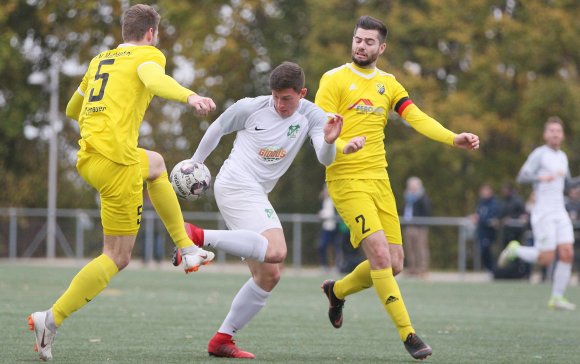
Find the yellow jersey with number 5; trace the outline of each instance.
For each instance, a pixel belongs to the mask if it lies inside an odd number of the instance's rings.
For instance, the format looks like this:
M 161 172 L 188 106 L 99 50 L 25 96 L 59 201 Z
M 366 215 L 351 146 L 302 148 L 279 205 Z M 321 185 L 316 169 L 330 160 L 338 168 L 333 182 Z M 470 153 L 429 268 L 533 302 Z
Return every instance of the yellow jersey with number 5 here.
M 136 164 L 140 162 L 140 157 L 137 149 L 139 128 L 153 95 L 145 86 L 138 75 L 138 70 L 141 65 L 148 63 L 154 63 L 165 69 L 166 59 L 160 50 L 153 46 L 122 45 L 117 48 L 102 52 L 91 60 L 89 67 L 83 78 L 78 90 L 84 98 L 79 118 L 80 134 L 82 138 L 78 141 L 82 151 L 96 152 L 119 164 L 126 165 Z

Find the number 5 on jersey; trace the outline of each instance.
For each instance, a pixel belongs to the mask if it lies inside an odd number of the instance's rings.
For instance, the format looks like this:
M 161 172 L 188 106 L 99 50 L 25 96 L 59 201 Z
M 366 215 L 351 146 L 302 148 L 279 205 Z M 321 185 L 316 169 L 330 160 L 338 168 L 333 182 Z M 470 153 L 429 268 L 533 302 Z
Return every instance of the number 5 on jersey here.
M 98 69 L 95 75 L 95 80 L 97 81 L 100 79 L 102 79 L 101 87 L 97 96 L 94 95 L 94 87 L 90 93 L 89 102 L 100 101 L 104 96 L 105 88 L 107 84 L 109 76 L 109 73 L 104 73 L 106 72 L 101 73 L 101 67 L 104 65 L 112 65 L 115 61 L 115 59 L 105 59 L 99 63 Z

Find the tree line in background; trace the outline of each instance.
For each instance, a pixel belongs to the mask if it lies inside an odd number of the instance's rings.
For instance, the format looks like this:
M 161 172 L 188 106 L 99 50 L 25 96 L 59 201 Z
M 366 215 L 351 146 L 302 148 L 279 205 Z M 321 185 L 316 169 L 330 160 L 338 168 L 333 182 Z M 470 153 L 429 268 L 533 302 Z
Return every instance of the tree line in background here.
M 162 0 L 154 2 L 162 16 L 160 48 L 167 57 L 167 72 L 198 93 L 214 98 L 219 110 L 207 120 L 198 118 L 184 105 L 155 98 L 144 120 L 140 144 L 164 154 L 168 168 L 191 156 L 209 123 L 237 99 L 268 93 L 268 74 L 280 62 L 291 59 L 304 67 L 307 77 L 308 99 L 313 100 L 322 73 L 350 61 L 350 45 L 354 24 L 360 15 L 369 14 L 385 21 L 389 29 L 386 54 L 379 60 L 378 67 L 396 76 L 409 92 L 416 104 L 451 130 L 476 132 L 482 140 L 479 152 L 459 151 L 425 139 L 394 114 L 389 117 L 385 140 L 392 186 L 396 195 L 401 196 L 405 180 L 412 175 L 421 177 L 432 200 L 435 214 L 453 216 L 468 214 L 474 209 L 479 185 L 487 181 L 496 186 L 513 179 L 529 151 L 541 143 L 542 125 L 549 115 L 558 115 L 564 120 L 567 137 L 566 146 L 573 175 L 580 171 L 580 124 L 577 118 L 580 106 L 580 21 L 580 4 L 574 0 L 531 1 L 451 0 L 410 0 L 406 1 L 364 0 L 216 0 L 178 1 Z M 59 153 L 58 208 L 94 207 L 96 203 L 92 190 L 78 177 L 74 166 L 78 135 L 77 124 L 63 116 L 67 101 L 77 87 L 90 58 L 102 50 L 121 44 L 119 17 L 131 1 L 81 1 L 7 0 L 0 5 L 0 173 L 3 183 L 0 193 L 0 206 L 44 207 L 47 199 L 49 99 L 47 71 L 53 63 L 61 67 L 59 97 Z M 279 212 L 316 212 L 319 207 L 318 194 L 324 180 L 324 168 L 319 165 L 312 149 L 307 145 L 271 196 Z M 229 153 L 234 136 L 228 136 L 206 162 L 214 176 Z M 195 204 L 183 204 L 185 210 L 217 210 L 210 197 Z

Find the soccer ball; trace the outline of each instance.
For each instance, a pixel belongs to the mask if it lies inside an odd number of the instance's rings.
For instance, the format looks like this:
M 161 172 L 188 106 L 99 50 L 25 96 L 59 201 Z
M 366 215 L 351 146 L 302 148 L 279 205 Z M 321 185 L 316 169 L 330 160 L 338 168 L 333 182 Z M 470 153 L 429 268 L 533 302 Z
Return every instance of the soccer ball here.
M 176 194 L 180 199 L 191 201 L 199 199 L 210 186 L 211 180 L 211 174 L 207 167 L 202 163 L 195 162 L 189 159 L 182 161 L 175 165 L 170 175 L 170 180 L 173 188 Z

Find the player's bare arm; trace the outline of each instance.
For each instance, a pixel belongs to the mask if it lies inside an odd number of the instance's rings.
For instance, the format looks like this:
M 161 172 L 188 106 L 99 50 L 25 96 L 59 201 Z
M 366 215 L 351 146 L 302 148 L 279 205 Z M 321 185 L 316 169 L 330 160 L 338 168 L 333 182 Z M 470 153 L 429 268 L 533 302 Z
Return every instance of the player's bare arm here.
M 465 149 L 471 150 L 475 150 L 479 148 L 480 141 L 478 136 L 474 134 L 465 132 L 459 134 L 455 136 L 453 143 L 454 143 L 454 146 Z
M 212 99 L 208 97 L 203 97 L 196 94 L 191 94 L 187 100 L 188 104 L 194 107 L 196 112 L 200 116 L 207 116 L 208 114 L 216 109 L 216 105 Z
M 354 153 L 363 148 L 366 142 L 366 136 L 359 136 L 353 138 L 347 143 L 343 149 L 343 154 L 350 154 Z

